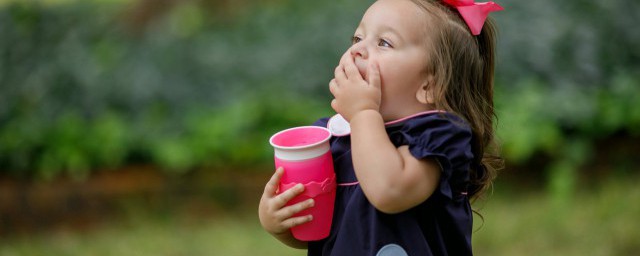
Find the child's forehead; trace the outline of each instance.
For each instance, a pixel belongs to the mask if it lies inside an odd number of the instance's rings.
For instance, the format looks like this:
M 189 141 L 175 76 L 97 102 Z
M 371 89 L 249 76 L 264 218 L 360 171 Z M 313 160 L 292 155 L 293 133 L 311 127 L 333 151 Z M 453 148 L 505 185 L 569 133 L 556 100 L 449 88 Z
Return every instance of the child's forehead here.
M 359 28 L 370 28 L 375 27 L 394 30 L 398 33 L 410 37 L 415 37 L 424 33 L 416 33 L 418 32 L 424 32 L 428 20 L 424 11 L 410 0 L 378 0 L 369 7 L 363 16 L 359 26 Z
M 376 22 L 389 24 L 389 26 L 393 25 L 406 27 L 409 26 L 419 24 L 423 25 L 426 21 L 426 13 L 418 6 L 409 0 L 378 0 L 371 5 L 364 14 L 362 18 L 361 23 L 367 22 L 372 23 Z
M 410 0 L 377 0 L 366 10 L 365 15 L 368 13 L 381 11 L 384 12 L 395 12 L 399 11 L 404 12 L 411 12 L 419 7 Z

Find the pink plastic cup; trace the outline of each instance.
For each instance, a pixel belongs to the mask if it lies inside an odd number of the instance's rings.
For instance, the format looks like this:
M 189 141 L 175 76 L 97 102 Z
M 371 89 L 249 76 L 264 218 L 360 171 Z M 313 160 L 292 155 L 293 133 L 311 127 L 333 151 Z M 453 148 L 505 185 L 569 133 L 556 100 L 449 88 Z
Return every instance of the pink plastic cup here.
M 305 186 L 304 192 L 289 201 L 287 205 L 291 205 L 313 197 L 315 205 L 293 216 L 313 215 L 313 220 L 304 224 L 296 226 L 291 229 L 294 237 L 302 241 L 313 241 L 325 238 L 329 235 L 331 226 L 334 206 L 336 183 L 332 157 L 330 150 L 329 140 L 332 133 L 326 128 L 314 126 L 304 126 L 284 130 L 273 135 L 270 139 L 270 144 L 274 147 L 275 163 L 276 167 L 284 167 L 284 172 L 278 188 L 280 193 L 300 183 Z

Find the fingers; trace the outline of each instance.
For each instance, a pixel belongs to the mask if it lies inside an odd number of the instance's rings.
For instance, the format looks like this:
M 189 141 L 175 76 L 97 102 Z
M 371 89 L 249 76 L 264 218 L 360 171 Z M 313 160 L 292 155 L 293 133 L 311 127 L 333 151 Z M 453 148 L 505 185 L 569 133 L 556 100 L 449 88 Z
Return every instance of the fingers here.
M 331 106 L 337 113 L 338 111 L 338 107 L 337 109 L 338 103 L 338 102 L 336 98 L 338 98 L 339 85 L 337 83 L 335 78 L 331 80 L 329 84 L 329 89 L 334 98 L 331 102 Z
M 349 58 L 347 58 L 343 64 L 344 68 L 344 71 L 348 80 L 349 79 L 363 80 L 363 78 L 358 69 L 356 65 L 352 56 L 350 54 Z
M 313 199 L 307 199 L 307 200 L 288 206 L 280 208 L 270 208 L 259 212 L 259 215 L 261 223 L 269 232 L 276 233 L 280 233 L 285 231 L 288 229 L 298 225 L 303 224 L 312 220 L 312 216 L 309 214 L 297 216 L 303 211 L 313 207 L 315 203 Z
M 271 178 L 267 183 L 262 197 L 266 197 L 267 199 L 272 198 L 274 203 L 273 202 L 273 206 L 277 209 L 279 209 L 286 205 L 286 203 L 303 192 L 305 188 L 303 184 L 297 184 L 289 189 L 280 193 L 279 195 L 275 195 L 277 194 L 280 180 L 283 173 L 283 168 L 279 167 Z
M 295 197 L 300 194 L 304 191 L 304 187 L 302 184 L 298 184 L 293 187 L 283 192 L 277 196 L 275 197 L 276 201 L 275 207 L 280 208 L 282 208 L 288 202 Z
M 381 80 L 379 68 L 377 62 L 371 61 L 369 64 L 368 70 L 369 80 L 369 84 L 374 87 L 380 89 L 381 87 Z
M 339 65 L 344 66 L 344 65 L 348 60 L 348 59 L 352 58 L 351 52 L 350 49 L 346 49 L 348 50 L 342 55 L 340 60 Z
M 331 106 L 333 110 L 334 109 L 335 112 L 340 113 L 337 99 L 333 99 L 331 102 Z
M 311 198 L 304 201 L 288 206 L 284 207 L 279 211 L 279 215 L 281 215 L 282 219 L 286 219 L 300 212 L 309 208 L 313 207 L 315 203 L 314 199 L 311 199 Z
M 343 81 L 348 79 L 347 73 L 346 72 L 345 67 L 349 62 L 353 62 L 353 58 L 351 54 L 350 50 L 347 50 L 342 56 L 339 63 L 334 72 L 334 74 L 335 78 L 339 81 Z
M 282 222 L 284 227 L 289 228 L 310 221 L 313 217 L 310 215 L 291 217 L 296 214 L 301 213 L 300 212 L 309 208 L 313 207 L 315 203 L 313 199 L 309 199 L 302 202 L 286 207 L 282 208 L 278 213 L 279 217 L 283 220 Z
M 283 228 L 289 229 L 290 228 L 306 223 L 312 220 L 312 215 L 305 215 L 307 216 L 302 216 L 298 217 L 290 218 L 286 220 L 282 223 Z
M 351 49 L 348 49 L 342 56 L 340 62 L 340 66 L 342 67 L 340 71 L 342 71 L 342 75 L 344 75 L 346 79 L 362 79 L 362 77 L 358 70 L 357 66 L 355 64 L 354 58 L 352 54 L 351 53 Z
M 280 166 L 275 172 L 267 183 L 259 206 L 259 216 L 261 224 L 267 231 L 274 233 L 280 233 L 292 227 L 311 221 L 312 215 L 294 216 L 309 208 L 313 207 L 315 203 L 312 198 L 290 205 L 286 205 L 294 198 L 302 193 L 305 189 L 302 184 L 298 184 L 284 191 L 278 191 L 279 184 L 284 171 Z
M 334 71 L 334 76 L 337 81 L 343 81 L 347 80 L 347 77 L 342 64 L 341 64 L 337 66 Z
M 283 173 L 283 167 L 278 167 L 275 172 L 267 183 L 264 191 L 263 196 L 274 196 L 277 192 L 279 185 L 279 183 Z
M 329 88 L 331 93 L 332 93 L 335 97 L 338 89 L 338 85 L 335 78 L 331 80 L 329 84 Z

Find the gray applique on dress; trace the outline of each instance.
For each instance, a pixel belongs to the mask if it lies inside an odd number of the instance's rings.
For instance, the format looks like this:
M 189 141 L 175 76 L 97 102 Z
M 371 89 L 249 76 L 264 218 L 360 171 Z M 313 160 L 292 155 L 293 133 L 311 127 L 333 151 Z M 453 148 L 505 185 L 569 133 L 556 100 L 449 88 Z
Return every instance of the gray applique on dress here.
M 400 246 L 396 244 L 388 244 L 384 246 L 377 252 L 376 256 L 408 256 L 408 255 L 404 249 Z

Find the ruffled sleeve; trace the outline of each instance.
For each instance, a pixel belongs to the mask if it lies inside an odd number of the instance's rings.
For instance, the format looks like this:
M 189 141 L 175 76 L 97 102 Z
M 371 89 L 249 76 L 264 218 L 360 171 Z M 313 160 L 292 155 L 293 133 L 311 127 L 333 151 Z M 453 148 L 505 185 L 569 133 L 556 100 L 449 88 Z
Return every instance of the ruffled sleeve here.
M 473 155 L 471 147 L 472 139 L 472 133 L 468 124 L 460 118 L 452 114 L 444 113 L 436 113 L 410 119 L 403 124 L 402 127 L 389 133 L 390 137 L 395 146 L 408 145 L 410 153 L 418 159 L 423 159 L 429 157 L 434 157 L 441 164 L 442 172 L 440 186 L 440 192 L 448 198 L 452 198 L 453 192 L 451 185 L 466 182 L 468 179 L 468 173 L 473 159 Z

